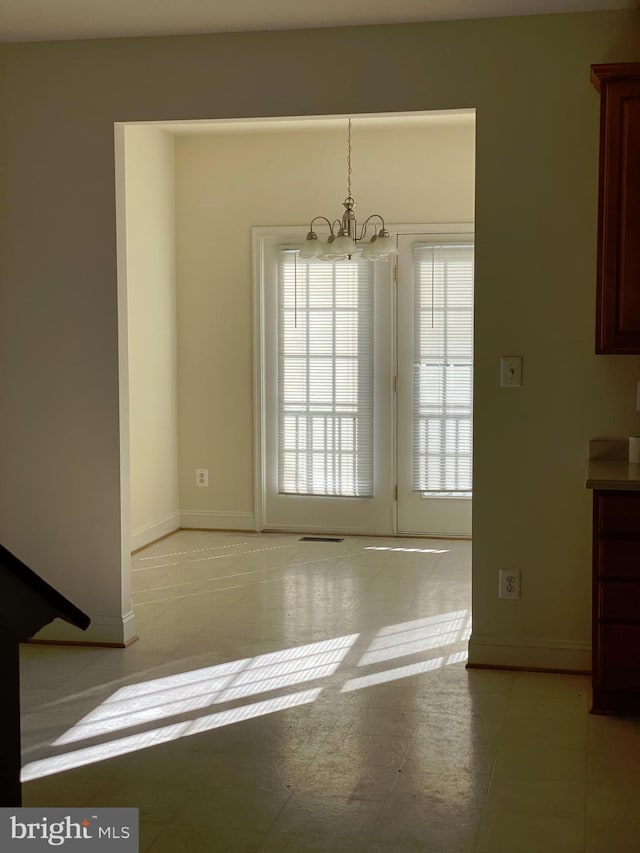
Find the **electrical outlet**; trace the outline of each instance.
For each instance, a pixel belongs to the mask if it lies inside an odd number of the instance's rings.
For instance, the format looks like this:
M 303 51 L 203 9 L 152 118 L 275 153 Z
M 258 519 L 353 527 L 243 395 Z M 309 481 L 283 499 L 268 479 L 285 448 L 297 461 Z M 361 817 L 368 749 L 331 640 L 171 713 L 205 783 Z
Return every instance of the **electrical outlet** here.
M 521 585 L 520 570 L 499 570 L 499 598 L 518 599 L 521 597 Z
M 196 475 L 196 486 L 201 487 L 209 487 L 209 474 L 208 469 L 196 469 L 195 473 Z

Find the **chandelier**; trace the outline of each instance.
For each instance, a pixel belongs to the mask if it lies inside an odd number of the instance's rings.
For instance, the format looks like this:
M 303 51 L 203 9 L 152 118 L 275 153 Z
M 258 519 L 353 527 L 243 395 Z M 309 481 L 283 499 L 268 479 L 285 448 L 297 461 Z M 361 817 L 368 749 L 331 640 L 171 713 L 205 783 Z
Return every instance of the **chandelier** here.
M 351 117 L 348 121 L 347 186 L 347 196 L 342 204 L 345 210 L 341 217 L 332 221 L 323 216 L 317 216 L 312 219 L 309 230 L 300 253 L 302 259 L 336 260 L 351 259 L 356 253 L 369 260 L 388 260 L 399 253 L 393 240 L 390 236 L 382 216 L 378 214 L 373 214 L 366 218 L 359 230 L 354 211 L 355 201 L 351 194 L 351 157 L 352 153 L 351 138 Z M 314 229 L 314 224 L 319 221 L 325 223 L 329 228 L 329 236 L 326 242 L 319 239 Z M 370 225 L 373 231 L 369 240 L 365 240 Z

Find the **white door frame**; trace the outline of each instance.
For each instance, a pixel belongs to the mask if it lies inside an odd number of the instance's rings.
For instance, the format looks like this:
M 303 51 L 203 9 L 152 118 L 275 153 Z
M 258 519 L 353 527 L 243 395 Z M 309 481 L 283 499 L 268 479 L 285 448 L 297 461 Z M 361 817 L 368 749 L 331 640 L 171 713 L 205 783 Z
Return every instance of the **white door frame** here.
M 277 237 L 280 242 L 300 241 L 308 231 L 307 226 L 257 226 L 252 228 L 253 341 L 253 438 L 254 466 L 254 530 L 261 531 L 264 527 L 266 491 L 265 448 L 265 420 L 266 416 L 265 395 L 265 335 L 264 250 L 266 242 Z M 474 225 L 469 223 L 440 223 L 436 224 L 388 224 L 389 231 L 397 237 L 418 234 L 438 234 L 469 233 L 474 231 Z M 394 395 L 391 408 L 390 448 L 389 448 L 392 482 L 397 483 L 398 473 L 397 450 L 397 432 L 398 424 L 397 395 Z M 391 376 L 397 375 L 398 365 L 397 339 L 398 283 L 395 277 L 391 297 L 391 309 L 393 313 L 391 328 L 391 349 L 392 355 Z M 397 535 L 398 525 L 398 505 L 391 495 L 392 535 Z

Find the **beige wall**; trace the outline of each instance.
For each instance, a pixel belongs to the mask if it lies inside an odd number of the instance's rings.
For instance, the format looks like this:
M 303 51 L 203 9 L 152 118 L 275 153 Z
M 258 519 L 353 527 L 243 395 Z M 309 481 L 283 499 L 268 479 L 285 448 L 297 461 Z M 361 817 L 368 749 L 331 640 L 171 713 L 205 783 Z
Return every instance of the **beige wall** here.
M 590 498 L 583 486 L 588 437 L 637 432 L 634 391 L 640 372 L 639 358 L 594 356 L 594 317 L 598 99 L 589 82 L 589 63 L 640 59 L 637 16 L 631 11 L 330 30 L 0 46 L 0 193 L 4 210 L 0 222 L 0 399 L 3 413 L 0 453 L 0 540 L 93 614 L 122 619 L 124 578 L 122 544 L 130 529 L 120 483 L 120 417 L 127 398 L 119 399 L 113 128 L 114 121 L 376 112 L 475 107 L 477 111 L 476 227 L 477 248 L 475 496 L 472 660 L 543 665 L 587 665 L 589 640 Z M 498 388 L 498 359 L 501 354 L 523 354 L 526 386 L 518 392 Z M 517 602 L 497 600 L 497 571 L 503 567 L 521 568 L 523 597 Z
M 174 139 L 167 133 L 153 127 L 129 126 L 124 129 L 124 171 L 126 244 L 118 247 L 125 254 L 129 352 L 128 357 L 129 378 L 131 547 L 136 548 L 179 528 L 177 398 L 177 352 L 174 161 Z
M 183 526 L 254 529 L 252 341 L 252 276 L 251 227 L 258 225 L 307 225 L 315 214 L 339 217 L 346 194 L 346 120 L 341 128 L 200 134 L 176 139 L 176 173 L 179 293 L 180 489 Z M 359 217 L 380 212 L 388 222 L 422 223 L 474 221 L 474 124 L 472 115 L 432 117 L 420 128 L 396 121 L 396 128 L 353 124 L 353 189 Z M 205 489 L 195 487 L 194 469 L 204 467 L 210 470 L 210 487 Z

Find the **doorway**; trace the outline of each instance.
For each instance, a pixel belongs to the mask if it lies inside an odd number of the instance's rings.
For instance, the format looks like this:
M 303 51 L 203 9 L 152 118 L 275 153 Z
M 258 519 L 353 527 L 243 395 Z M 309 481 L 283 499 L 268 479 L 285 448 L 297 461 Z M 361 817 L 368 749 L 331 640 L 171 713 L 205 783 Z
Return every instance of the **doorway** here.
M 303 229 L 254 228 L 254 260 L 260 317 L 257 346 L 262 405 L 258 425 L 262 466 L 257 472 L 264 530 L 295 530 L 328 533 L 470 536 L 471 528 L 473 317 L 473 227 L 468 224 L 395 227 L 398 262 L 302 260 L 299 255 Z
M 343 194 L 346 116 L 197 123 L 170 123 L 121 126 L 118 133 L 119 205 L 128 214 L 119 216 L 119 252 L 123 333 L 123 389 L 131 388 L 125 446 L 131 445 L 131 471 L 123 469 L 123 483 L 130 482 L 132 530 L 131 545 L 134 549 L 179 527 L 210 529 L 295 529 L 393 533 L 400 530 L 394 493 L 398 472 L 393 449 L 396 426 L 396 331 L 383 323 L 383 312 L 374 314 L 374 371 L 383 386 L 373 394 L 373 452 L 386 460 L 373 465 L 374 495 L 337 496 L 334 516 L 329 513 L 332 498 L 299 496 L 281 498 L 288 510 L 309 505 L 306 522 L 288 512 L 272 519 L 265 509 L 265 474 L 271 454 L 262 440 L 259 423 L 265 404 L 258 330 L 264 306 L 252 272 L 251 228 L 259 221 L 298 241 L 305 237 L 282 223 L 304 223 L 313 212 L 328 211 Z M 354 191 L 361 211 L 380 210 L 390 222 L 460 222 L 472 219 L 474 198 L 474 111 L 453 111 L 444 113 L 359 116 L 354 121 Z M 373 277 L 376 303 L 393 315 L 396 297 L 391 267 L 377 262 Z M 364 510 L 347 525 L 344 509 L 360 505 Z M 375 488 L 386 497 L 376 505 Z

